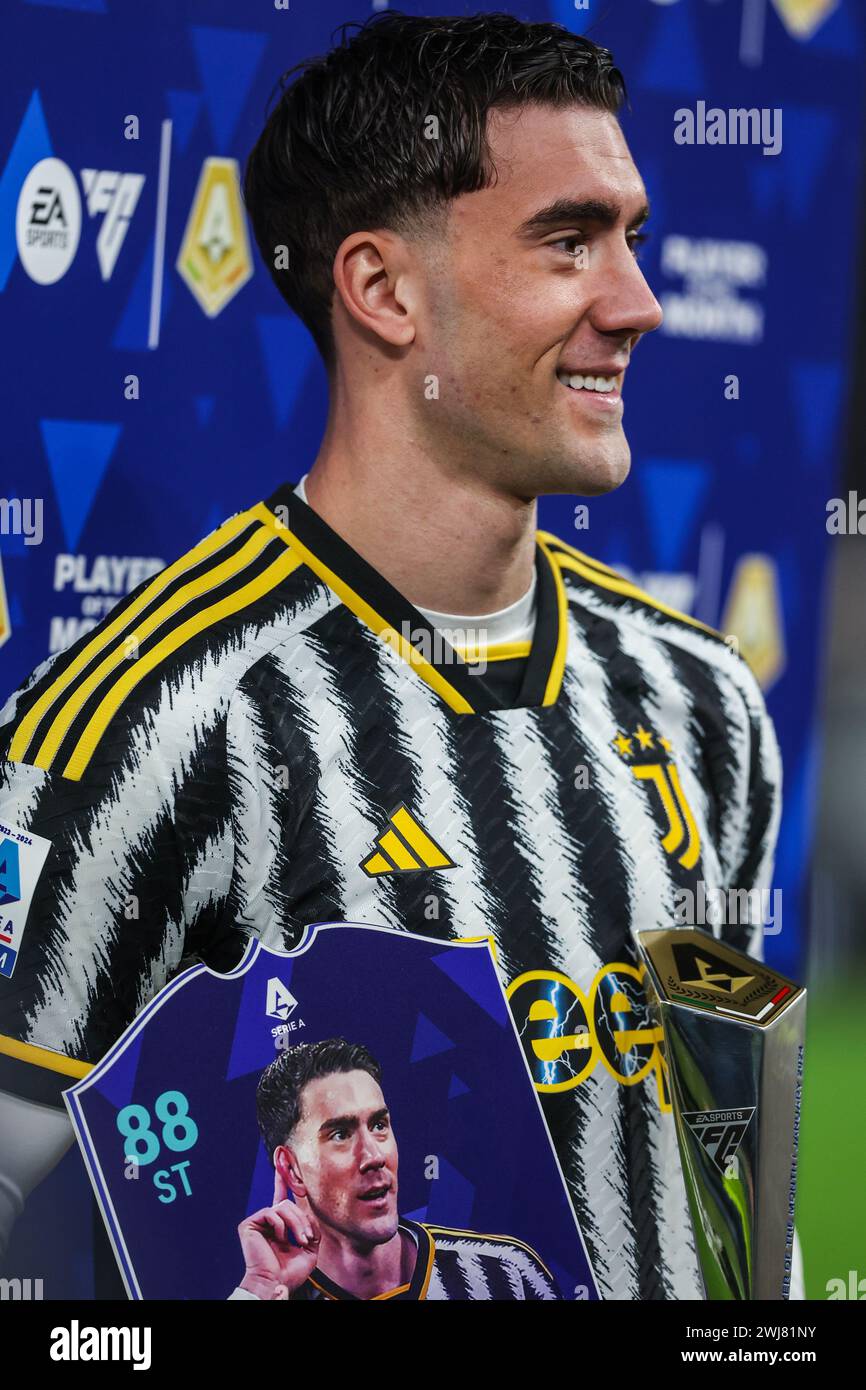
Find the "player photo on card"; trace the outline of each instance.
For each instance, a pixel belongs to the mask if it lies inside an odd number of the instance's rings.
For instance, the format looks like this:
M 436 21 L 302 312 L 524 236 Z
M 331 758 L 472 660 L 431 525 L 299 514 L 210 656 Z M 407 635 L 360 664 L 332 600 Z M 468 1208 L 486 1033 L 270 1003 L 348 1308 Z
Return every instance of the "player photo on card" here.
M 236 970 L 224 976 L 198 965 L 170 981 L 91 1073 L 64 1095 L 128 1294 L 132 1299 L 206 1299 L 235 1301 L 470 1300 L 594 1300 L 599 1293 L 487 940 L 452 943 L 360 924 L 326 924 L 310 928 L 296 950 L 284 954 L 253 944 Z

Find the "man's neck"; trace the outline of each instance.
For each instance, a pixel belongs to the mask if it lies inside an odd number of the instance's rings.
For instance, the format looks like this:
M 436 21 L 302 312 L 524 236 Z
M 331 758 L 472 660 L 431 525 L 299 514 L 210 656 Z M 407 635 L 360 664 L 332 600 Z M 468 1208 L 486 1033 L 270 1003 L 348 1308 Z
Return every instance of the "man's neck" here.
M 531 586 L 534 568 L 536 504 L 495 494 L 483 481 L 463 474 L 447 475 L 426 460 L 416 468 L 405 455 L 398 460 L 380 456 L 373 462 L 358 450 L 347 460 L 339 449 L 324 444 L 306 479 L 306 494 L 312 509 L 415 606 L 446 612 L 482 615 L 496 612 L 519 600 Z
M 360 1249 L 339 1237 L 330 1238 L 328 1233 L 324 1232 L 317 1267 L 342 1289 L 360 1299 L 367 1300 L 410 1282 L 413 1274 L 417 1257 L 417 1249 L 412 1239 L 399 1229 L 394 1236 L 384 1243 Z

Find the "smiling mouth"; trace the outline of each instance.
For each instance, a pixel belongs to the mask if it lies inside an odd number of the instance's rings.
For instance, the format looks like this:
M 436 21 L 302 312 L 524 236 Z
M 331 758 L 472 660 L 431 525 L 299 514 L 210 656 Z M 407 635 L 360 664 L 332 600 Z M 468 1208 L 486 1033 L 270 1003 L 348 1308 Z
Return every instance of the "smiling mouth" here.
M 580 390 L 613 395 L 617 394 L 618 376 L 607 376 L 588 374 L 584 375 L 561 372 L 557 372 L 557 377 L 560 383 L 573 390 Z
M 390 1184 L 372 1188 L 359 1196 L 359 1200 L 370 1203 L 375 1203 L 384 1200 L 389 1194 L 391 1190 Z

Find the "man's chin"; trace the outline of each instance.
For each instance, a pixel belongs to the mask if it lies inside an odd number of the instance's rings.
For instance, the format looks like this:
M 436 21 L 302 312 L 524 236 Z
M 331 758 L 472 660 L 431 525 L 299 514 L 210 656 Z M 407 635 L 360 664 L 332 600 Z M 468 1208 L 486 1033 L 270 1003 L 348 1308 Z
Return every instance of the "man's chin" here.
M 533 490 L 537 496 L 559 494 L 587 497 L 602 496 L 617 489 L 627 479 L 632 461 L 627 444 L 624 448 L 592 454 L 582 454 L 539 469 L 533 480 Z
M 369 1245 L 385 1245 L 398 1234 L 398 1221 L 395 1216 L 391 1223 L 385 1222 L 385 1218 L 380 1218 L 370 1226 L 365 1226 L 356 1233 L 361 1243 Z
M 604 495 L 617 489 L 628 477 L 630 470 L 630 455 L 626 454 L 624 458 L 609 463 L 596 470 L 591 471 L 588 477 L 584 473 L 580 480 L 580 485 L 574 489 L 579 495 L 590 497 Z
M 377 1245 L 385 1243 L 394 1238 L 398 1231 L 399 1219 L 395 1212 L 381 1214 L 358 1226 L 357 1233 L 361 1239 Z

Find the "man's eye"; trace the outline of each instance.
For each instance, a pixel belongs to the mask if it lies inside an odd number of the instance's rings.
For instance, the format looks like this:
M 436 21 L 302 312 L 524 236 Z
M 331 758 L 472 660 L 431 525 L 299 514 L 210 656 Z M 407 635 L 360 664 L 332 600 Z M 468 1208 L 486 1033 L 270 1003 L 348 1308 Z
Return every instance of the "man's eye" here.
M 566 254 L 574 258 L 578 255 L 579 249 L 585 246 L 585 239 L 583 233 L 562 238 L 553 243 L 549 244 L 555 248 L 562 248 Z
M 574 260 L 588 249 L 585 235 L 581 233 L 562 238 L 550 245 L 556 249 L 561 249 Z M 640 259 L 639 249 L 648 238 L 648 233 L 634 231 L 627 234 L 626 240 L 632 255 L 637 259 Z

